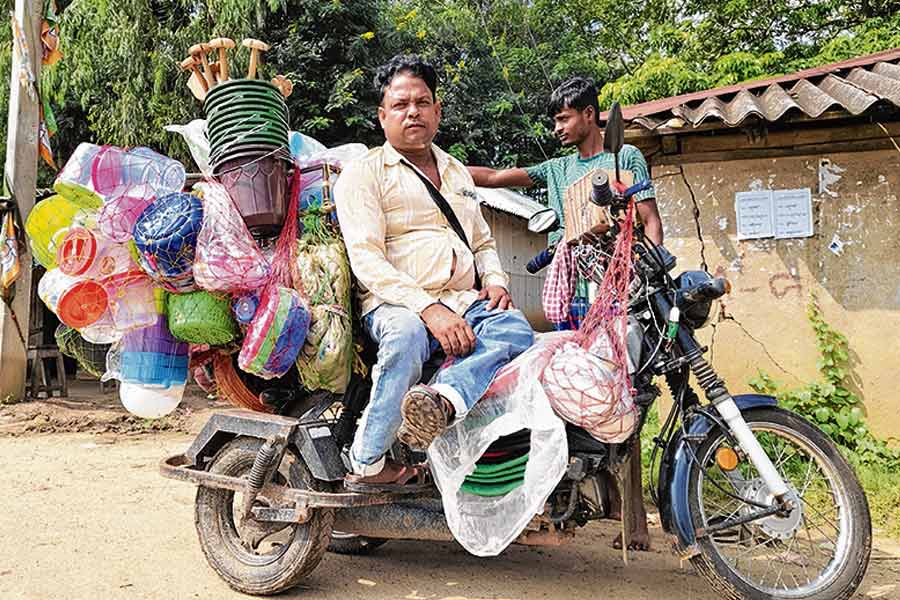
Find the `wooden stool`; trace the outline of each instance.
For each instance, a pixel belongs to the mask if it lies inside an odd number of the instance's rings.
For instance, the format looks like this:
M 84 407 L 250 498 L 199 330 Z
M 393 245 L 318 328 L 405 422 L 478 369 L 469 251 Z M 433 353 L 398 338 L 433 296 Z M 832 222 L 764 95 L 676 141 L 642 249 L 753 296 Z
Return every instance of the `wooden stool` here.
M 42 393 L 48 398 L 52 397 L 54 392 L 59 392 L 59 397 L 67 397 L 67 381 L 63 356 L 56 346 L 38 346 L 29 349 L 27 355 L 31 371 L 29 383 L 28 395 L 33 398 L 39 398 Z M 47 361 L 56 360 L 56 367 L 57 375 L 55 381 L 51 381 L 47 374 Z M 38 377 L 40 373 L 40 385 Z

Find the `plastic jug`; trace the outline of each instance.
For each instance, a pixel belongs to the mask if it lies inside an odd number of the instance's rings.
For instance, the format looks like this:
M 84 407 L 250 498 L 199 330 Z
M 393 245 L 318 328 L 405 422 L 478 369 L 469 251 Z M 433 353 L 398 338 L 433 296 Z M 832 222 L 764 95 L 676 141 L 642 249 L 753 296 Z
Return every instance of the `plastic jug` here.
M 139 184 L 149 185 L 157 196 L 181 190 L 185 186 L 186 176 L 185 169 L 181 163 L 145 147 L 140 147 L 127 150 L 112 146 L 94 161 L 92 179 L 94 187 L 99 193 L 111 196 L 121 195 L 126 189 Z

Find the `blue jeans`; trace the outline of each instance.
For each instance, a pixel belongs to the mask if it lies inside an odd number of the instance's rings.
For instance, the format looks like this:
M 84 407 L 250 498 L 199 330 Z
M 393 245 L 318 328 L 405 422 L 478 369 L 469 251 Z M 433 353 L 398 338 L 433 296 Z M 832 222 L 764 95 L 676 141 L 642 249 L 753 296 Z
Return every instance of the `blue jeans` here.
M 421 379 L 423 365 L 441 345 L 428 331 L 420 316 L 404 307 L 384 304 L 364 316 L 363 322 L 368 334 L 378 345 L 377 362 L 372 371 L 373 385 L 369 402 L 363 414 L 351 448 L 351 460 L 357 472 L 367 474 L 365 467 L 380 465 L 383 457 L 392 444 L 402 421 L 400 407 L 405 393 Z M 497 371 L 508 362 L 532 345 L 534 338 L 533 330 L 521 311 L 515 309 L 486 311 L 487 299 L 473 303 L 463 316 L 476 335 L 476 345 L 472 353 L 464 357 L 456 357 L 446 363 L 435 377 L 434 387 L 454 405 L 457 419 L 461 418 L 484 394 Z

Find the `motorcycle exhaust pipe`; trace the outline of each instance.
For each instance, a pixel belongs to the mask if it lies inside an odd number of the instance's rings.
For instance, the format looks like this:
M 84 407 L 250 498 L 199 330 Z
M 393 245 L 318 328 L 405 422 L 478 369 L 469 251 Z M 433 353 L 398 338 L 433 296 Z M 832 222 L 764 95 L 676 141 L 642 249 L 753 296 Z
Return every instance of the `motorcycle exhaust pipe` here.
M 374 538 L 449 542 L 454 540 L 439 504 L 436 511 L 428 505 L 407 504 L 389 504 L 364 507 L 339 509 L 335 515 L 334 530 Z

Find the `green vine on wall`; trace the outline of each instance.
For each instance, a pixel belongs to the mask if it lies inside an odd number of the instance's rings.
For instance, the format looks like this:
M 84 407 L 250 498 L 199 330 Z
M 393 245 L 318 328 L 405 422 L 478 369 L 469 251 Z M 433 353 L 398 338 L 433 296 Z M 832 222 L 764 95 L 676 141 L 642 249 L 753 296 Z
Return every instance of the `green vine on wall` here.
M 816 365 L 822 379 L 795 389 L 787 389 L 785 385 L 761 370 L 749 383 L 755 391 L 776 396 L 780 405 L 810 419 L 844 449 L 851 458 L 861 463 L 874 464 L 894 468 L 900 467 L 900 449 L 891 447 L 884 441 L 876 438 L 866 424 L 862 401 L 859 396 L 850 389 L 850 352 L 847 338 L 831 326 L 825 319 L 816 297 L 812 294 L 807 309 L 807 316 L 815 333 L 819 355 Z

